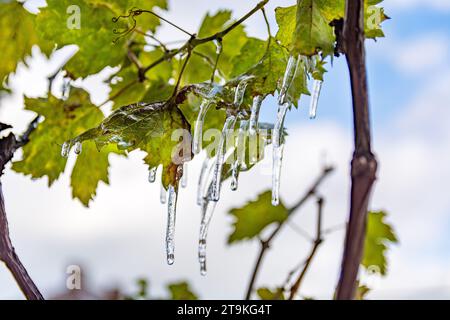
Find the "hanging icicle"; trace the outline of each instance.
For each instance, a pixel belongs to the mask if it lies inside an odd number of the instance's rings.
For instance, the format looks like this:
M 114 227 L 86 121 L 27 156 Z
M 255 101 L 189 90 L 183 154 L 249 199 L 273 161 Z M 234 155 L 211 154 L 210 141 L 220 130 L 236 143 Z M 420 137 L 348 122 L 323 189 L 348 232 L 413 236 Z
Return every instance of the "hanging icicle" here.
M 232 167 L 231 182 L 231 189 L 232 191 L 236 191 L 238 189 L 238 185 L 239 173 L 240 165 L 238 160 L 237 160 L 233 163 Z
M 288 60 L 287 66 L 285 72 L 282 83 L 282 85 L 279 96 L 279 105 L 284 105 L 287 101 L 287 95 L 290 87 L 295 76 L 296 71 L 298 66 L 298 58 L 294 57 L 295 56 L 290 56 Z
M 235 90 L 234 106 L 239 107 L 243 102 L 246 90 L 247 87 L 249 83 L 254 77 L 255 76 L 246 76 L 242 78 L 239 83 Z
M 321 90 L 323 81 L 319 80 L 314 80 L 312 93 L 311 98 L 310 108 L 309 113 L 310 119 L 315 119 L 316 117 L 318 104 Z
M 72 146 L 71 142 L 66 141 L 66 142 L 63 143 L 61 150 L 61 156 L 65 158 L 67 158 L 68 157 Z
M 156 181 L 157 167 L 153 167 L 155 168 L 150 168 L 149 171 L 149 175 L 148 179 L 150 183 L 154 183 Z
M 203 203 L 202 210 L 202 215 L 200 229 L 199 244 L 198 251 L 198 255 L 200 266 L 200 271 L 201 275 L 206 276 L 206 255 L 207 235 L 210 223 L 217 203 L 216 201 L 211 201 L 212 191 L 212 184 L 209 184 L 208 191 Z
M 284 122 L 285 117 L 287 112 L 290 107 L 290 104 L 286 103 L 278 107 L 277 119 L 274 130 L 272 135 L 273 153 L 273 161 L 272 184 L 272 205 L 277 206 L 279 203 L 279 194 L 280 186 L 281 170 L 283 154 L 284 144 L 283 138 Z
M 183 164 L 183 175 L 182 175 L 180 183 L 182 188 L 186 188 L 187 187 L 188 179 L 188 164 L 189 163 L 185 162 Z
M 176 212 L 177 194 L 175 188 L 170 184 L 168 192 L 169 193 L 168 200 L 168 216 L 166 236 L 166 247 L 167 263 L 171 266 L 174 262 L 175 241 L 174 243 L 175 230 Z
M 212 100 L 204 100 L 201 105 L 199 113 L 195 125 L 193 143 L 193 152 L 194 154 L 198 154 L 202 150 L 203 130 L 203 125 L 206 115 L 212 104 Z
M 165 204 L 167 201 L 167 193 L 166 189 L 165 189 L 163 184 L 161 184 L 160 195 L 160 200 L 161 204 Z
M 251 109 L 250 121 L 249 128 L 249 132 L 250 136 L 256 135 L 258 127 L 259 115 L 261 106 L 264 99 L 264 97 L 262 96 L 254 96 L 253 101 Z
M 206 157 L 202 165 L 201 171 L 199 176 L 197 194 L 197 204 L 200 206 L 204 205 L 203 204 L 204 200 L 203 200 L 207 193 L 206 185 L 208 185 L 208 179 L 211 175 L 212 169 L 214 166 L 214 160 L 207 157 Z
M 228 136 L 229 130 L 233 129 L 235 125 L 236 119 L 235 115 L 231 115 L 227 117 L 225 122 L 220 140 L 218 144 L 215 161 L 214 172 L 212 187 L 212 201 L 219 201 L 220 197 L 221 182 L 223 165 L 225 154 L 225 143 Z

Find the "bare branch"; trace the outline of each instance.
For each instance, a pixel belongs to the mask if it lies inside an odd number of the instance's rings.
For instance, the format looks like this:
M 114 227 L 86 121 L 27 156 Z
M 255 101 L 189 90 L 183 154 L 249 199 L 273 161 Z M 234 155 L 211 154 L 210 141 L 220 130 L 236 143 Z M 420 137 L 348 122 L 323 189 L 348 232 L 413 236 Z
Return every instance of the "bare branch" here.
M 251 296 L 254 289 L 254 285 L 262 263 L 264 257 L 271 244 L 274 239 L 278 234 L 282 228 L 289 220 L 294 212 L 295 212 L 311 197 L 316 194 L 318 188 L 323 181 L 334 169 L 333 167 L 326 167 L 321 174 L 305 194 L 294 206 L 290 208 L 288 214 L 288 218 L 283 222 L 278 224 L 274 231 L 268 236 L 266 240 L 261 240 L 261 244 L 259 253 L 257 257 L 256 261 L 246 293 L 245 300 L 249 300 Z

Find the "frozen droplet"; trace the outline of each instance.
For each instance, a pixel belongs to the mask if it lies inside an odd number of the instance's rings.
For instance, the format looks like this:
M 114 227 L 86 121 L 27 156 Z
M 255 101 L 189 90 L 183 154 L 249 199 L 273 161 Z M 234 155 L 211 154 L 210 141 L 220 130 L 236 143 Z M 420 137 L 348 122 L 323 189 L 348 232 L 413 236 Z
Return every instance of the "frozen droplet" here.
M 160 195 L 160 200 L 161 204 L 165 204 L 167 200 L 167 192 L 163 184 L 161 184 Z
M 187 187 L 188 179 L 188 166 L 187 162 L 184 162 L 183 165 L 183 173 L 181 179 L 181 186 L 182 188 L 186 188 Z
M 61 156 L 65 158 L 67 158 L 69 155 L 72 144 L 70 141 L 67 141 L 63 143 L 61 150 Z
M 250 123 L 246 120 L 242 120 L 241 119 L 239 128 L 238 137 L 236 141 L 236 154 L 237 154 L 236 158 L 238 165 L 244 168 L 245 170 L 246 166 L 245 158 L 246 156 L 246 141 L 247 131 L 249 124 Z
M 209 190 L 209 195 L 206 197 L 202 207 L 202 216 L 201 220 L 199 241 L 198 254 L 201 275 L 206 275 L 206 255 L 207 235 L 210 223 L 216 206 L 217 202 L 213 201 L 210 201 L 209 197 L 210 198 L 212 190 L 212 185 L 210 185 Z
M 284 144 L 283 138 L 284 124 L 284 120 L 287 112 L 290 107 L 290 103 L 286 103 L 279 106 L 277 116 L 277 120 L 273 132 L 272 136 L 273 150 L 273 160 L 272 183 L 272 205 L 277 206 L 279 203 L 279 193 L 280 187 L 281 169 L 283 156 Z
M 239 171 L 240 165 L 238 160 L 237 160 L 233 163 L 232 167 L 231 182 L 231 189 L 232 191 L 236 191 L 238 189 L 238 185 Z
M 291 55 L 288 60 L 287 66 L 285 71 L 279 96 L 279 104 L 281 105 L 287 102 L 286 100 L 289 89 L 295 76 L 296 71 L 298 64 L 298 58 L 295 57 Z
M 75 144 L 74 149 L 75 154 L 77 154 L 77 155 L 81 153 L 82 151 L 82 143 L 79 141 L 78 140 Z
M 150 168 L 149 171 L 149 175 L 148 179 L 150 183 L 154 183 L 156 180 L 157 167 L 153 167 L 155 168 Z
M 215 39 L 214 38 L 213 42 L 216 47 L 216 54 L 221 54 L 221 53 L 223 49 L 222 41 Z
M 202 149 L 203 131 L 203 125 L 205 118 L 206 115 L 212 103 L 210 100 L 204 100 L 200 106 L 200 108 L 195 126 L 194 132 L 193 147 L 193 153 L 196 154 L 200 153 L 201 149 Z
M 246 90 L 247 87 L 249 83 L 254 77 L 255 76 L 244 76 L 240 81 L 235 91 L 234 105 L 237 107 L 239 107 L 243 102 Z
M 215 158 L 214 173 L 213 178 L 212 191 L 211 196 L 213 201 L 219 201 L 220 197 L 221 182 L 223 165 L 225 153 L 225 143 L 228 136 L 228 133 L 230 129 L 234 128 L 235 123 L 237 118 L 233 115 L 227 117 L 225 122 L 220 140 L 218 144 L 217 153 Z
M 321 90 L 323 81 L 319 80 L 314 80 L 312 93 L 311 98 L 310 108 L 309 113 L 310 118 L 312 119 L 316 118 L 318 104 Z
M 166 245 L 167 263 L 171 266 L 174 262 L 175 242 L 174 243 L 175 229 L 176 214 L 177 194 L 175 188 L 170 184 L 168 192 L 169 193 L 168 200 L 168 216 L 166 236 Z
M 260 109 L 264 98 L 263 97 L 258 95 L 253 98 L 253 103 L 252 103 L 250 119 L 249 130 L 249 134 L 252 135 L 256 135 L 258 126 L 258 122 Z

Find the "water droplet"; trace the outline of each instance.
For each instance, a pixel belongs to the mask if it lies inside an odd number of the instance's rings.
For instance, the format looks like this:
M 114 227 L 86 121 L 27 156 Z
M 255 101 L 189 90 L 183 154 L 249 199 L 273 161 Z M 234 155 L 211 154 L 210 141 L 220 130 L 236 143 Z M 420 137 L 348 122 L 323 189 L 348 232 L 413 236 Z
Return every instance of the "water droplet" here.
M 311 101 L 309 115 L 311 119 L 317 118 L 316 117 L 318 104 L 321 90 L 323 81 L 319 80 L 314 80 L 313 88 L 311 97 Z
M 166 236 L 166 245 L 167 262 L 170 266 L 174 263 L 175 241 L 174 242 L 175 230 L 176 214 L 177 194 L 175 188 L 170 184 L 168 194 L 169 192 L 168 209 L 168 218 Z
M 221 53 L 223 49 L 222 41 L 215 39 L 214 38 L 213 42 L 216 47 L 216 54 L 221 54 Z

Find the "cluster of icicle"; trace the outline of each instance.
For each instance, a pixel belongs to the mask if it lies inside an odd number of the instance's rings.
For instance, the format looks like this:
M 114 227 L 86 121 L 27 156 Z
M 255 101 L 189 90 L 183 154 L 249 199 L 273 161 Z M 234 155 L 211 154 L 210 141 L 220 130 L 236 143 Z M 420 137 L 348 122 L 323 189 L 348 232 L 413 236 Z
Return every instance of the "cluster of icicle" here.
M 252 102 L 250 120 L 241 119 L 240 115 L 228 114 L 225 121 L 215 157 L 211 159 L 207 157 L 204 161 L 198 181 L 197 203 L 202 209 L 198 253 L 201 274 L 206 275 L 206 241 L 209 225 L 220 195 L 224 162 L 234 151 L 238 154 L 231 167 L 231 187 L 233 191 L 237 190 L 239 173 L 242 168 L 246 170 L 244 142 L 248 133 L 250 138 L 257 135 L 259 128 L 258 122 L 260 110 L 264 96 L 255 96 Z M 296 57 L 290 56 L 283 79 L 278 102 L 278 112 L 271 139 L 273 146 L 272 199 L 272 205 L 277 206 L 279 202 L 280 179 L 284 146 L 283 132 L 284 128 L 284 120 L 288 111 L 292 105 L 289 97 L 289 93 L 297 72 L 305 72 L 298 67 L 305 61 L 303 57 Z M 172 265 L 174 261 L 175 242 L 174 241 L 176 214 L 177 192 L 175 187 L 170 185 L 167 190 L 161 185 L 160 201 L 168 206 L 168 218 L 166 234 L 166 255 L 168 264 Z M 192 148 L 194 154 L 199 154 L 202 149 L 203 125 L 206 115 L 211 106 L 215 104 L 217 96 L 221 93 L 223 87 L 214 85 L 204 97 L 195 126 Z M 243 102 L 247 86 L 253 77 L 247 76 L 240 79 L 234 94 L 234 106 L 237 111 Z M 322 82 L 316 79 L 313 86 L 310 109 L 310 118 L 315 118 Z M 82 150 L 82 143 L 76 140 L 63 143 L 61 154 L 64 158 L 68 156 L 73 146 L 76 153 L 80 154 Z M 235 127 L 239 119 L 239 131 L 235 146 L 226 152 L 226 140 L 231 132 Z M 182 165 L 182 174 L 180 182 L 182 187 L 187 187 L 187 162 Z M 153 184 L 156 180 L 157 167 L 155 167 L 149 170 L 149 182 Z M 250 163 L 256 163 L 258 157 L 253 155 L 249 158 Z

